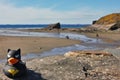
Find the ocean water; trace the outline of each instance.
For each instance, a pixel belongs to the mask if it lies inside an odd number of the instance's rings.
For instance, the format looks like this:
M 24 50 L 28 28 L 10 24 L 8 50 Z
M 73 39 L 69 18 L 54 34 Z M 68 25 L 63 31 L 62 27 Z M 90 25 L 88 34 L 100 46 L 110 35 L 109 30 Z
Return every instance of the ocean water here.
M 0 29 L 30 29 L 43 28 L 48 26 L 50 24 L 9 24 L 11 25 L 7 24 L 3 24 L 5 25 L 1 24 L 0 27 Z M 90 24 L 61 24 L 61 28 L 79 28 L 88 26 Z

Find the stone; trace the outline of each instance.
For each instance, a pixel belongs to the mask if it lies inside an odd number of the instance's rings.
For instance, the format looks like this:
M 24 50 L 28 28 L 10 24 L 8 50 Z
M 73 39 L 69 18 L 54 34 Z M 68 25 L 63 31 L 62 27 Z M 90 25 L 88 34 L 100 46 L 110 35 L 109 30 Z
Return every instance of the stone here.
M 44 29 L 50 29 L 48 30 L 57 29 L 61 29 L 61 27 L 60 23 L 54 23 L 56 24 L 51 24 L 47 27 Z
M 112 14 L 111 14 L 104 16 L 97 20 L 92 22 L 92 26 L 90 27 L 95 27 L 99 29 L 108 30 L 116 30 L 120 29 L 120 13 L 114 13 Z
M 101 51 L 93 50 L 95 51 L 89 50 L 87 51 L 71 51 L 64 54 L 65 57 L 76 57 L 82 55 L 90 55 L 91 57 L 96 56 L 101 56 L 99 57 L 108 56 L 112 56 L 112 54 L 106 51 Z

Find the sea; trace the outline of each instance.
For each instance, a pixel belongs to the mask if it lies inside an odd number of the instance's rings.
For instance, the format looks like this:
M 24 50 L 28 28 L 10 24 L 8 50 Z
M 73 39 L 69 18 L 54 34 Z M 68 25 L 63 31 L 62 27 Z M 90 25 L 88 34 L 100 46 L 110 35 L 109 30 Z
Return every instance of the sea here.
M 47 26 L 51 24 L 0 24 L 0 29 L 38 29 L 47 27 Z M 90 24 L 61 24 L 61 28 L 80 28 L 88 26 Z

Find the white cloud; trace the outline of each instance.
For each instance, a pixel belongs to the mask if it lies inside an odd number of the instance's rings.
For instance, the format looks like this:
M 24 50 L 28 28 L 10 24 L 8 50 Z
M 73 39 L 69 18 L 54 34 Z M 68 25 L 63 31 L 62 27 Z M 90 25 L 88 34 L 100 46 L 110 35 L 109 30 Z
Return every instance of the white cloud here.
M 36 23 L 53 23 L 57 22 L 66 23 L 88 23 L 92 22 L 93 19 L 100 14 L 103 14 L 103 12 L 101 13 L 97 11 L 95 12 L 92 10 L 88 8 L 85 8 L 73 11 L 56 11 L 51 9 L 53 8 L 42 8 L 26 7 L 16 7 L 12 4 L 10 4 L 2 2 L 1 4 L 0 2 L 0 23 L 3 24 L 26 24 L 31 23 L 29 24 Z

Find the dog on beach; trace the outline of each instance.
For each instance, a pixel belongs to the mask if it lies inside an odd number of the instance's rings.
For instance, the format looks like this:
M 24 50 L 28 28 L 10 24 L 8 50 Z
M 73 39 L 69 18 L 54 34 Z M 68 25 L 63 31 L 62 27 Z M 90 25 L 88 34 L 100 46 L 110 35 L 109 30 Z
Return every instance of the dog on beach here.
M 26 65 L 23 61 L 22 63 L 21 56 L 21 49 L 15 50 L 8 49 L 7 59 L 7 63 L 6 61 L 4 68 L 3 69 L 4 74 L 9 78 L 14 79 L 18 79 L 26 75 L 27 71 Z

